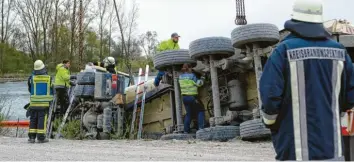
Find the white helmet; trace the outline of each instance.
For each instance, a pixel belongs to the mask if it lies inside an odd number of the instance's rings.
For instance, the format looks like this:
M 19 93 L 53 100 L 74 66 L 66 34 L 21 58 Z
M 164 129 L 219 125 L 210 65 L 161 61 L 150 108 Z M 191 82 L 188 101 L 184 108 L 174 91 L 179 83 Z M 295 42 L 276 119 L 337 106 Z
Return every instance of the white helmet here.
M 105 68 L 106 67 L 109 65 L 115 65 L 115 59 L 112 57 L 108 57 L 103 60 Z
M 40 60 L 36 60 L 34 63 L 34 70 L 41 70 L 45 68 L 45 67 L 44 63 Z
M 294 4 L 293 5 L 293 12 L 291 16 L 292 19 L 305 22 L 316 23 L 323 23 L 323 7 L 322 0 L 296 0 Z

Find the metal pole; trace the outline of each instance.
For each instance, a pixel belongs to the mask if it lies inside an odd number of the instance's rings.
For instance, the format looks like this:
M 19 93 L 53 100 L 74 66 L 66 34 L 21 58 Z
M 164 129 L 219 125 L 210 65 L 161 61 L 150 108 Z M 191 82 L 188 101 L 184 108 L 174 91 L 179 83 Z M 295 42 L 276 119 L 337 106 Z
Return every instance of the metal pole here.
M 178 80 L 178 73 L 175 68 L 176 67 L 173 67 L 173 71 L 174 85 L 175 98 L 176 106 L 176 116 L 177 120 L 176 133 L 180 133 L 183 132 L 183 128 L 182 111 L 182 103 L 180 94 L 180 90 Z
M 19 123 L 19 119 L 18 117 L 17 126 L 16 133 L 16 137 L 18 137 L 18 133 Z
M 254 52 L 253 51 L 254 62 L 254 66 L 256 78 L 257 86 L 258 103 L 258 107 L 260 110 L 262 106 L 262 102 L 260 97 L 259 84 L 263 69 L 262 71 L 262 68 L 261 57 L 257 55 L 256 50 L 260 48 L 259 47 L 258 44 L 253 44 L 253 48 Z
M 213 65 L 215 64 L 214 59 L 212 55 L 210 55 L 210 69 L 211 77 L 212 87 L 213 103 L 214 117 L 221 117 L 220 99 L 219 88 L 218 83 L 218 79 L 217 68 Z

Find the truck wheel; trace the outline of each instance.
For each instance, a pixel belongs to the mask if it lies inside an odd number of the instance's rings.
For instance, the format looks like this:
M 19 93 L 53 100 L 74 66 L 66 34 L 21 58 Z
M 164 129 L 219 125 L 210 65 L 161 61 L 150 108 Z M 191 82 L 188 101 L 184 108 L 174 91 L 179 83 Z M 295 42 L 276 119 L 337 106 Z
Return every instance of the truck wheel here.
M 179 140 L 190 140 L 194 139 L 193 136 L 194 135 L 188 134 L 181 134 L 183 133 L 179 134 L 175 133 L 173 134 L 168 134 L 161 136 L 160 140 L 174 140 L 172 139 Z
M 264 126 L 261 119 L 256 119 L 252 120 L 246 121 L 240 124 L 240 135 L 243 141 L 244 140 L 254 140 L 259 139 L 266 138 L 271 136 L 271 133 L 269 129 Z
M 93 85 L 77 85 L 77 89 L 76 87 L 74 94 L 75 93 L 74 95 L 77 97 L 81 97 L 84 98 L 89 97 L 93 97 L 94 95 L 94 90 L 95 86 Z
M 219 60 L 225 58 L 227 58 L 235 54 L 235 51 L 233 47 L 232 48 L 231 40 L 230 38 L 222 37 L 205 37 L 207 38 L 203 38 L 192 41 L 189 46 L 191 58 L 196 60 L 203 61 L 203 57 L 206 57 L 210 55 L 214 55 L 214 59 Z
M 163 133 L 155 132 L 151 133 L 144 133 L 143 135 L 143 139 L 149 139 L 156 140 L 160 139 L 163 135 Z
M 340 35 L 339 38 L 339 43 L 343 44 L 343 46 L 347 48 L 350 47 L 354 47 L 354 36 L 352 35 Z
M 93 72 L 80 72 L 77 76 L 77 84 L 80 85 L 94 85 L 95 83 L 95 73 Z
M 172 50 L 166 51 L 156 54 L 153 61 L 155 69 L 159 70 L 164 71 L 168 68 L 172 66 L 181 66 L 185 63 L 189 63 L 192 64 L 193 67 L 196 66 L 196 61 L 190 58 L 189 51 L 185 49 L 182 49 L 178 50 Z
M 80 97 L 82 94 L 84 89 L 84 85 L 76 85 L 76 87 L 74 93 L 75 98 L 76 97 Z
M 234 29 L 231 34 L 232 42 L 233 47 L 237 48 L 242 49 L 246 48 L 246 45 L 254 43 L 256 43 L 261 47 L 259 48 L 263 48 L 274 45 L 278 42 L 280 37 L 279 33 L 279 29 L 275 25 L 266 23 L 257 23 L 253 24 L 245 25 Z
M 196 139 L 202 140 L 205 141 L 220 141 L 224 142 L 234 138 L 240 135 L 240 131 L 239 126 L 214 126 L 216 127 L 211 127 L 199 130 L 196 133 Z

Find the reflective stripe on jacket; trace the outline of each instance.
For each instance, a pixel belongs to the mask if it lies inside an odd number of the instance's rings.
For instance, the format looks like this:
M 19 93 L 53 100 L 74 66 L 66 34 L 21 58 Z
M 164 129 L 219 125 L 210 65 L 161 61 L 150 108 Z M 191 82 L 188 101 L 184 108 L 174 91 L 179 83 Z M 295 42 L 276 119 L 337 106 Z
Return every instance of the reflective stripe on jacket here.
M 262 112 L 265 125 L 271 129 L 272 133 L 272 138 L 277 160 L 324 160 L 341 158 L 343 150 L 340 120 L 340 113 L 345 111 L 354 106 L 354 71 L 351 59 L 342 45 L 330 39 L 304 39 L 294 34 L 290 34 L 281 42 L 276 47 L 267 61 L 260 81 L 260 94 L 262 102 Z
M 179 76 L 179 82 L 182 96 L 183 95 L 197 95 L 198 93 L 198 87 L 201 87 L 203 84 L 203 80 L 198 80 L 195 75 L 196 74 L 190 73 L 184 73 Z
M 32 75 L 31 82 L 31 89 L 30 94 L 31 92 L 30 99 L 30 107 L 49 107 L 49 103 L 53 100 L 53 92 L 51 86 L 51 77 L 48 75 Z

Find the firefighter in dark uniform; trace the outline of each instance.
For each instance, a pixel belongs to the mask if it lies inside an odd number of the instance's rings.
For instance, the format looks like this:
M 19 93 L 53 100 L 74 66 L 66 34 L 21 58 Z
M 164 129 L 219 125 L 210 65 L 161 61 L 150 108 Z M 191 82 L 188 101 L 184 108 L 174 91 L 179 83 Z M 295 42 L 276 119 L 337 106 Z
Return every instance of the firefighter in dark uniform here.
M 47 73 L 45 66 L 41 60 L 36 60 L 34 64 L 34 70 L 32 74 L 28 80 L 28 85 L 30 93 L 30 104 L 28 110 L 30 115 L 30 119 L 29 132 L 28 134 L 30 143 L 34 143 L 36 138 L 39 143 L 49 142 L 45 135 L 46 133 L 46 125 L 48 109 L 50 104 L 53 99 L 53 94 L 51 78 Z
M 322 16 L 323 10 L 322 2 L 317 0 L 296 0 L 293 6 L 293 12 L 291 20 L 286 21 L 284 28 L 291 32 L 277 46 L 273 51 L 266 64 L 260 80 L 260 94 L 262 102 L 262 115 L 264 124 L 271 130 L 272 139 L 276 154 L 276 160 L 297 160 L 301 161 L 318 160 L 329 160 L 340 161 L 344 160 L 340 120 L 341 114 L 354 107 L 354 70 L 351 59 L 343 45 L 331 39 L 331 35 L 326 30 L 323 25 L 323 20 Z

